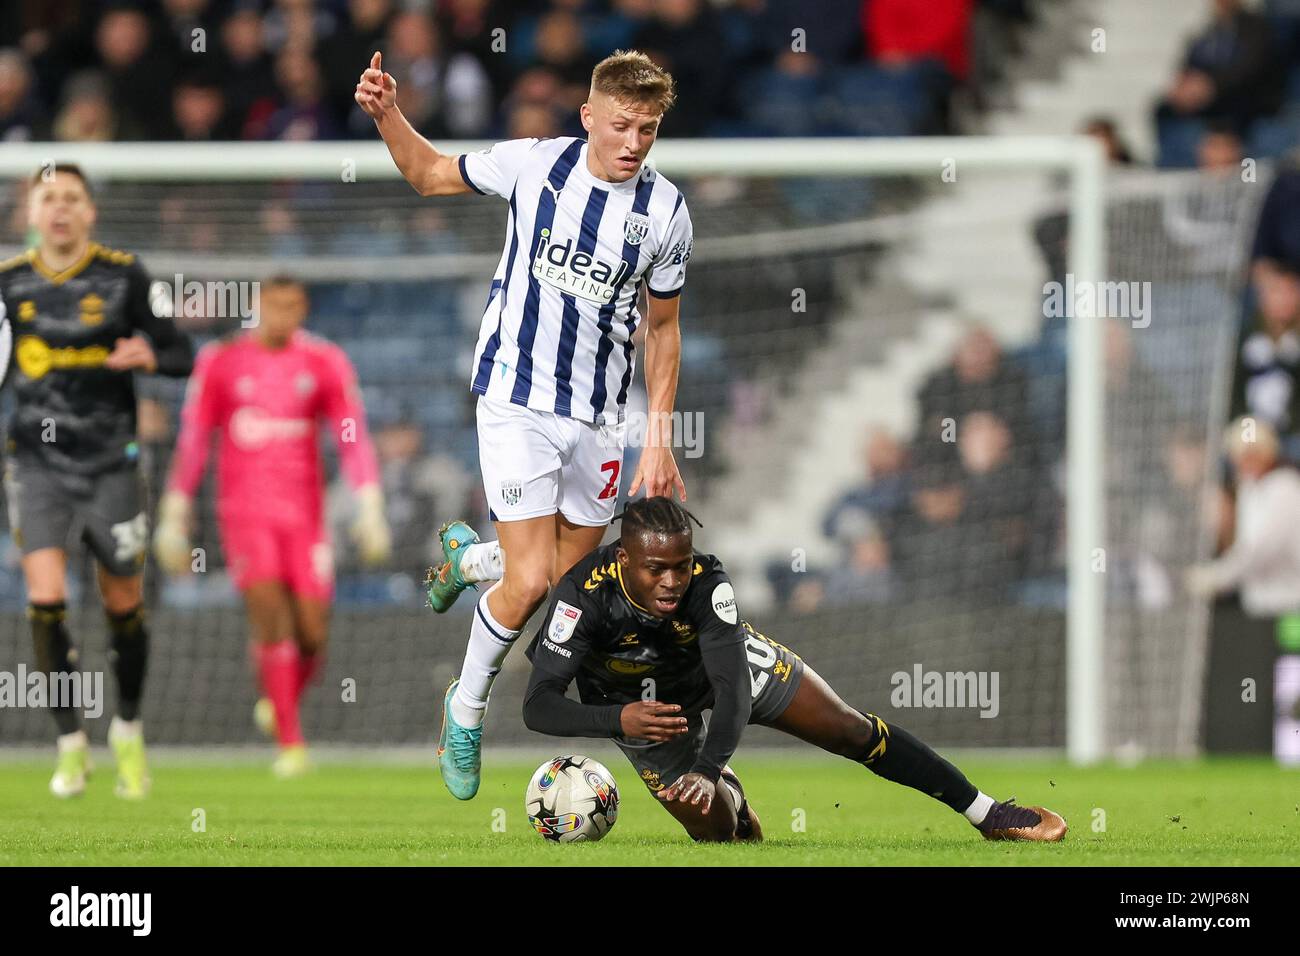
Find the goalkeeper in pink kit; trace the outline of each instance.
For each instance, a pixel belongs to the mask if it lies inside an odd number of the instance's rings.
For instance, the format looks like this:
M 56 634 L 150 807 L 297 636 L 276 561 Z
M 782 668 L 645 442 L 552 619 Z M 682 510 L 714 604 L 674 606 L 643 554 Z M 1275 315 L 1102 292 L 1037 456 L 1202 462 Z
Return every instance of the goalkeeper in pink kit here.
M 324 477 L 318 439 L 321 428 L 332 434 L 339 450 L 341 470 L 356 493 L 359 507 L 352 533 L 367 563 L 381 563 L 389 557 L 391 538 L 384 515 L 378 468 L 353 367 L 341 349 L 300 329 L 310 308 L 305 288 L 293 279 L 278 278 L 262 283 L 258 327 L 211 344 L 200 351 L 186 396 L 181 429 L 154 540 L 156 556 L 170 574 L 193 571 L 189 537 L 194 497 L 201 481 L 213 431 L 219 432 L 216 509 L 227 566 L 245 602 L 263 695 L 254 714 L 260 727 L 278 737 L 281 749 L 274 768 L 279 776 L 295 776 L 308 768 L 299 718 L 299 703 L 304 689 L 322 663 L 333 589 L 332 547 L 324 518 Z

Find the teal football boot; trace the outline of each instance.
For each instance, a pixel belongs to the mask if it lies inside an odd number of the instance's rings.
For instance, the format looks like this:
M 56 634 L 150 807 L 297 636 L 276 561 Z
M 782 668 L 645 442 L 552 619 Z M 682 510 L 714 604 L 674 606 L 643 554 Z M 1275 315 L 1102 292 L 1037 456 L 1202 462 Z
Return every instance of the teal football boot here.
M 465 589 L 478 587 L 464 580 L 460 567 L 462 557 L 469 546 L 480 542 L 478 534 L 464 521 L 459 520 L 445 523 L 438 531 L 444 558 L 443 564 L 437 569 L 430 568 L 425 580 L 429 605 L 436 613 L 445 613 Z
M 481 754 L 481 726 L 476 728 L 465 728 L 455 722 L 451 709 L 451 702 L 459 682 L 458 677 L 451 682 L 444 698 L 442 727 L 437 754 L 444 783 L 450 793 L 459 800 L 470 800 L 476 795 L 480 784 Z

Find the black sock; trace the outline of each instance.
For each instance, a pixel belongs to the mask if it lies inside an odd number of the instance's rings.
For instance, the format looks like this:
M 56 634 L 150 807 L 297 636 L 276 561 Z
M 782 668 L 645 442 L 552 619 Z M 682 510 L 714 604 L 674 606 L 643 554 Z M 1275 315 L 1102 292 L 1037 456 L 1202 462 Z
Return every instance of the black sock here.
M 123 720 L 135 720 L 138 716 L 145 675 L 148 650 L 148 634 L 144 624 L 144 614 L 141 606 L 121 614 L 107 613 L 110 635 L 109 659 L 117 681 L 119 695 L 118 714 Z
M 65 624 L 66 606 L 63 601 L 45 604 L 30 604 L 27 613 L 30 622 L 38 670 L 49 677 L 60 674 L 76 674 L 77 651 L 72 645 Z M 80 717 L 72 706 L 50 706 L 50 710 L 61 735 L 73 733 L 80 729 Z
M 878 776 L 918 790 L 931 796 L 962 814 L 976 798 L 978 791 L 955 766 L 940 756 L 920 740 L 898 725 L 889 725 L 873 714 L 863 713 L 872 728 L 871 739 L 861 756 L 855 758 Z

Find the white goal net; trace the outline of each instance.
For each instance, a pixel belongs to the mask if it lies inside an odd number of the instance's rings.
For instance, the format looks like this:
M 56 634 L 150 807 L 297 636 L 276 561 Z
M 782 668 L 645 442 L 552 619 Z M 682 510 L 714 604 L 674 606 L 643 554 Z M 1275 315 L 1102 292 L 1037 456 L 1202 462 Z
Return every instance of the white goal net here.
M 1211 477 L 1257 184 L 1150 176 L 1103 187 L 1091 140 L 725 141 L 659 144 L 653 156 L 690 201 L 697 236 L 684 299 L 677 457 L 701 521 L 696 547 L 717 553 L 734 575 L 742 610 L 761 631 L 795 649 L 853 705 L 895 719 L 937 745 L 1064 747 L 1083 760 L 1114 752 L 1189 753 L 1197 747 L 1205 610 L 1181 592 L 1181 570 L 1208 549 L 1200 505 Z M 423 608 L 419 582 L 435 554 L 438 523 L 459 515 L 486 524 L 467 379 L 478 320 L 501 241 L 504 203 L 477 196 L 422 200 L 400 180 L 378 143 L 257 147 L 71 147 L 49 158 L 39 145 L 6 151 L 0 171 L 15 180 L 3 212 L 0 252 L 24 248 L 21 180 L 47 158 L 80 160 L 95 182 L 101 243 L 136 253 L 160 283 L 231 283 L 287 271 L 309 282 L 312 330 L 343 345 L 357 367 L 378 448 L 397 546 L 390 567 L 364 570 L 340 540 L 338 608 L 323 688 L 305 699 L 308 739 L 367 744 L 428 742 L 436 732 L 436 702 L 462 656 L 472 595 L 442 618 Z M 207 484 L 199 540 L 214 557 L 205 574 L 170 580 L 148 574 L 155 646 L 143 709 L 154 741 L 199 744 L 251 741 L 252 672 L 246 661 L 244 618 L 220 557 Z M 141 379 L 141 446 L 155 493 L 170 459 L 183 383 Z M 8 541 L 0 568 L 0 671 L 31 659 L 16 548 Z M 526 662 L 517 650 L 497 686 L 486 735 L 496 744 L 537 742 L 518 718 Z M 81 574 L 70 627 L 86 669 L 104 668 L 102 615 Z M 240 326 L 240 318 L 179 300 L 178 320 L 201 342 Z M 48 739 L 45 714 L 0 713 L 5 742 Z M 337 486 L 329 497 L 333 525 L 346 528 L 350 498 Z

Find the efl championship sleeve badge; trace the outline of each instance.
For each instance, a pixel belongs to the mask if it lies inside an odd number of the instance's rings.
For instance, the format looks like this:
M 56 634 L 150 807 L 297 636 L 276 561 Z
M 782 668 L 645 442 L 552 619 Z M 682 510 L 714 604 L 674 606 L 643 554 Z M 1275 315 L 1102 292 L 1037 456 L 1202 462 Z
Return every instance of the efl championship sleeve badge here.
M 555 644 L 563 644 L 571 637 L 582 613 L 580 609 L 562 601 L 558 601 L 552 617 L 548 631 L 548 636 Z

